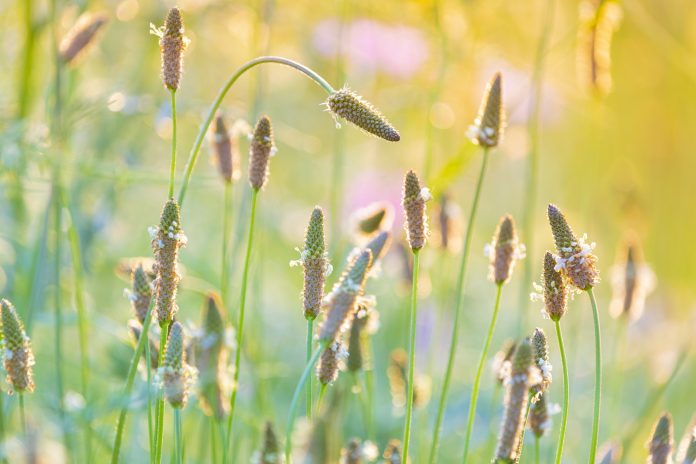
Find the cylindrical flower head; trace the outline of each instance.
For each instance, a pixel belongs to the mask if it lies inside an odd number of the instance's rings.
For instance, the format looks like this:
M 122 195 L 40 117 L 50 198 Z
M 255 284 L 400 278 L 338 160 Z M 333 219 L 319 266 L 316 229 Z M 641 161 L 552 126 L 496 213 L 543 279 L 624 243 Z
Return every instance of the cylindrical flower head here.
M 696 464 L 696 427 L 690 432 L 688 445 L 684 457 L 683 464 Z
M 363 351 L 362 347 L 363 339 L 363 333 L 367 324 L 369 315 L 365 314 L 363 317 L 355 316 L 352 322 L 348 339 L 348 352 L 347 367 L 350 372 L 357 372 L 363 369 Z
M 161 371 L 161 375 L 164 391 L 164 398 L 175 408 L 181 408 L 185 406 L 188 399 L 189 391 L 192 381 L 190 369 L 186 363 L 186 353 L 184 349 L 184 335 L 182 325 L 176 320 L 171 326 L 167 342 L 165 354 Z
M 301 259 L 304 269 L 304 287 L 303 291 L 304 305 L 304 315 L 306 319 L 313 320 L 319 315 L 324 292 L 324 288 L 326 276 L 329 266 L 325 243 L 324 226 L 324 214 L 322 209 L 317 206 L 313 211 L 306 231 L 304 248 Z
M 659 419 L 655 426 L 651 439 L 648 444 L 649 453 L 648 464 L 665 464 L 672 463 L 672 455 L 674 443 L 673 438 L 673 431 L 672 418 L 669 413 L 664 413 Z
M 181 13 L 178 8 L 173 7 L 168 12 L 159 42 L 161 55 L 162 77 L 163 83 L 167 89 L 176 91 L 180 83 L 183 67 L 183 53 L 189 40 L 184 36 L 184 27 Z
M 565 313 L 567 308 L 568 294 L 569 292 L 563 276 L 556 270 L 556 259 L 551 253 L 547 251 L 544 258 L 543 287 L 543 298 L 547 315 L 554 321 L 558 321 Z
M 355 229 L 358 236 L 365 236 L 369 237 L 377 232 L 390 230 L 392 226 L 393 216 L 393 207 L 388 202 L 376 202 L 360 209 L 354 213 L 353 218 L 355 225 Z
M 519 242 L 513 218 L 509 215 L 505 215 L 498 224 L 489 253 L 490 263 L 490 268 L 489 277 L 497 284 L 503 284 L 509 280 L 516 261 L 520 258 L 524 256 L 523 247 Z
M 275 430 L 272 423 L 270 421 L 266 421 L 264 427 L 262 448 L 257 455 L 258 459 L 253 462 L 258 464 L 282 464 L 284 461 Z
M 215 117 L 214 128 L 211 134 L 211 148 L 213 153 L 214 161 L 222 178 L 226 183 L 230 183 L 239 177 L 239 145 L 237 137 L 231 135 L 227 127 L 222 113 L 218 112 Z
M 502 78 L 500 73 L 496 73 L 488 83 L 482 99 L 478 114 L 473 125 L 469 127 L 468 137 L 476 144 L 485 147 L 494 147 L 498 145 L 503 133 L 505 122 L 505 117 L 502 99 Z
M 494 356 L 492 365 L 493 373 L 499 384 L 502 384 L 509 372 L 510 363 L 516 347 L 516 342 L 511 339 L 505 341 L 501 348 Z
M 587 290 L 599 283 L 599 275 L 595 265 L 597 258 L 592 252 L 595 243 L 587 244 L 584 236 L 579 239 L 574 235 L 564 216 L 554 204 L 548 204 L 548 217 L 552 232 L 559 256 L 557 257 L 556 270 L 561 271 L 574 286 L 581 290 Z
M 270 118 L 264 115 L 258 121 L 255 128 L 251 142 L 250 151 L 249 174 L 249 181 L 252 187 L 256 190 L 260 190 L 265 184 L 267 180 L 269 171 L 269 160 L 274 149 L 274 145 L 272 127 Z
M 642 260 L 639 245 L 632 239 L 625 244 L 619 262 L 612 268 L 612 280 L 613 296 L 610 309 L 613 318 L 625 317 L 635 321 L 642 315 L 647 294 L 654 289 L 655 280 L 653 272 Z
M 319 338 L 323 341 L 330 341 L 335 340 L 337 335 L 349 317 L 355 314 L 357 297 L 362 293 L 368 271 L 372 263 L 372 253 L 369 249 L 365 249 L 350 263 L 340 278 L 332 292 L 330 308 L 326 319 L 322 325 Z
M 340 341 L 335 341 L 325 349 L 321 356 L 316 369 L 316 373 L 319 380 L 322 385 L 328 385 L 333 383 L 337 379 L 341 365 L 347 354 L 344 347 Z
M 6 299 L 1 299 L 0 304 L 4 350 L 4 366 L 7 373 L 7 381 L 13 390 L 20 393 L 25 392 L 32 392 L 34 389 L 33 374 L 33 367 L 35 360 L 31 346 L 30 340 L 25 331 L 23 324 L 11 302 Z
M 181 228 L 180 208 L 176 200 L 170 198 L 165 205 L 162 212 L 159 229 L 151 229 L 152 245 L 154 253 L 155 263 L 153 267 L 157 273 L 157 277 L 154 282 L 155 295 L 156 299 L 155 309 L 160 326 L 172 321 L 178 309 L 176 302 L 177 289 L 180 278 L 178 271 L 178 250 L 187 243 L 187 239 Z
M 427 220 L 425 212 L 425 203 L 431 198 L 429 190 L 421 187 L 419 180 L 415 172 L 411 170 L 406 175 L 404 180 L 403 197 L 402 203 L 406 218 L 406 222 L 405 226 L 407 234 L 407 239 L 412 250 L 419 250 L 425 245 L 427 234 Z
M 371 266 L 374 266 L 376 262 L 380 260 L 386 254 L 389 249 L 391 242 L 391 232 L 383 231 L 379 233 L 365 245 L 365 248 L 370 250 L 372 252 L 373 260 Z
M 226 416 L 228 411 L 228 403 L 225 399 L 225 394 L 223 386 L 223 379 L 227 352 L 224 341 L 225 329 L 220 299 L 216 294 L 210 293 L 207 297 L 203 312 L 203 332 L 197 345 L 196 363 L 198 370 L 198 383 L 200 391 L 199 399 L 201 407 L 206 415 L 212 415 L 219 421 Z
M 388 443 L 384 451 L 383 456 L 386 464 L 401 464 L 402 448 L 400 440 L 396 439 L 391 439 Z M 407 463 L 411 461 L 407 459 Z
M 130 299 L 136 317 L 141 324 L 144 323 L 152 297 L 152 289 L 150 280 L 141 263 L 139 263 L 137 267 L 133 270 L 131 278 L 132 284 L 132 290 L 130 293 Z
M 529 426 L 536 437 L 540 438 L 551 428 L 551 421 L 548 410 L 546 396 L 542 394 L 537 401 L 531 404 L 528 418 Z
M 361 464 L 365 462 L 363 458 L 363 450 L 361 441 L 357 438 L 352 438 L 348 443 L 346 447 L 341 450 L 341 458 L 339 462 L 341 464 Z
M 77 22 L 62 39 L 59 45 L 59 53 L 62 60 L 67 64 L 71 64 L 93 44 L 98 32 L 108 21 L 107 15 L 100 13 L 96 14 L 86 13 L 79 18 Z
M 444 249 L 455 252 L 461 248 L 460 230 L 462 225 L 461 211 L 458 205 L 450 199 L 449 195 L 443 193 L 439 200 L 438 218 L 440 239 L 439 245 Z
M 623 13 L 619 2 L 609 1 L 611 2 L 582 2 L 580 23 L 577 45 L 577 60 L 578 77 L 582 84 L 592 91 L 599 97 L 605 97 L 611 90 L 612 86 L 611 63 L 611 45 L 614 33 L 619 27 Z
M 326 101 L 326 105 L 335 117 L 341 117 L 363 130 L 385 140 L 395 142 L 400 140 L 400 134 L 376 108 L 357 94 L 347 88 L 344 88 L 335 92 L 328 97 Z
M 542 392 L 546 390 L 552 381 L 552 366 L 549 361 L 548 350 L 548 345 L 547 338 L 544 332 L 541 328 L 536 328 L 532 337 L 532 342 L 534 357 L 534 361 L 540 372 L 541 373 L 542 381 L 540 385 Z
M 515 462 L 518 457 L 519 446 L 524 426 L 524 418 L 528 402 L 529 380 L 529 370 L 532 364 L 532 347 L 528 338 L 517 345 L 512 361 L 510 376 L 506 381 L 505 407 L 495 454 L 494 463 L 500 463 Z

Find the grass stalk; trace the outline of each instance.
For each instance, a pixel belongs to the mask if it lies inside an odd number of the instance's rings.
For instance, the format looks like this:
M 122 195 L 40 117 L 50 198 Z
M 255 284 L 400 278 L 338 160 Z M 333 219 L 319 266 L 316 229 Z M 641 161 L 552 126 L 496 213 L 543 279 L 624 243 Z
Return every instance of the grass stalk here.
M 317 404 L 315 409 L 318 413 L 320 412 L 323 401 L 326 392 L 327 386 L 328 385 L 322 384 L 320 390 L 318 397 Z
M 20 2 L 23 6 L 23 15 L 24 39 L 22 63 L 19 79 L 19 98 L 17 119 L 23 119 L 28 115 L 31 101 L 32 75 L 36 37 L 36 31 L 33 20 L 33 6 L 34 2 L 30 1 Z
M 175 464 L 183 464 L 183 444 L 182 427 L 181 408 L 173 408 L 174 422 L 174 428 L 175 458 Z M 214 431 L 211 435 L 215 435 Z
M 369 406 L 365 394 L 365 390 L 360 379 L 358 372 L 351 372 L 352 381 L 354 390 L 357 395 L 360 406 L 364 424 L 366 436 L 366 438 L 371 439 L 374 435 L 372 432 L 370 422 L 370 415 Z
M 540 440 L 538 436 L 534 436 L 534 462 L 535 464 L 539 464 L 540 462 Z
M 406 412 L 405 424 L 403 438 L 403 445 L 402 464 L 406 464 L 408 460 L 408 455 L 410 440 L 413 409 L 415 358 L 416 343 L 415 345 L 416 333 L 416 328 L 418 281 L 419 262 L 420 250 L 416 248 L 413 252 L 413 260 L 412 283 L 410 311 L 409 348 L 409 368 L 407 385 Z
M 497 284 L 495 303 L 488 331 L 481 354 L 477 368 L 472 390 L 468 416 L 466 433 L 465 437 L 463 458 L 463 462 L 467 462 L 471 436 L 473 430 L 481 376 L 485 366 L 487 357 L 498 316 L 503 283 Z
M 561 357 L 563 372 L 563 387 L 564 391 L 563 398 L 562 414 L 561 425 L 557 448 L 555 462 L 557 464 L 561 463 L 568 417 L 570 392 L 569 389 L 569 374 L 565 349 L 561 330 L 560 321 L 555 321 L 555 326 L 558 344 Z
M 129 401 L 137 369 L 138 364 L 144 350 L 146 344 L 149 343 L 148 334 L 152 319 L 151 315 L 154 304 L 154 297 L 151 302 L 143 324 L 142 331 L 131 360 L 123 396 L 125 403 L 121 410 L 118 420 L 112 455 L 111 463 L 116 464 L 119 462 L 120 446 L 121 446 L 124 427 L 127 414 L 129 407 Z
M 464 286 L 473 230 L 488 159 L 488 149 L 484 147 L 483 154 L 483 158 L 470 213 L 468 218 L 461 261 L 457 279 L 454 315 L 452 326 L 452 333 L 446 369 L 438 406 L 431 445 L 429 460 L 429 464 L 434 464 L 436 461 L 436 457 L 439 445 L 441 427 L 454 364 L 459 335 L 459 321 L 463 297 Z
M 151 392 L 152 388 L 151 355 L 150 342 L 149 344 L 149 337 L 146 344 L 145 342 L 145 361 L 146 371 L 147 393 L 147 411 L 148 433 L 148 451 L 150 455 L 150 462 L 152 462 L 153 439 L 154 433 L 153 427 L 152 406 L 152 399 Z
M 170 89 L 171 99 L 172 127 L 172 136 L 170 168 L 169 183 L 168 198 L 173 198 L 176 168 L 177 148 L 177 120 L 176 97 L 176 89 Z
M 164 412 L 164 393 L 161 388 L 158 397 L 156 407 L 155 447 L 155 458 L 154 462 L 157 464 L 161 463 L 163 438 Z M 172 323 L 170 321 L 166 321 L 160 326 L 161 328 L 159 350 L 158 367 L 163 365 L 166 349 L 169 327 Z
M 221 266 L 221 275 L 220 290 L 223 307 L 228 307 L 229 277 L 228 250 L 229 246 L 231 230 L 232 204 L 233 184 L 230 182 L 225 182 L 224 192 L 223 213 L 222 249 Z
M 596 454 L 598 439 L 601 402 L 602 374 L 601 340 L 600 323 L 597 305 L 593 290 L 592 288 L 587 290 L 592 306 L 595 338 L 595 382 L 594 395 L 593 422 L 590 449 L 589 463 L 594 464 L 596 458 Z
M 26 440 L 27 436 L 27 432 L 26 419 L 25 411 L 24 392 L 19 392 L 18 396 L 19 402 L 20 420 L 22 435 L 23 440 Z
M 0 462 L 4 464 L 8 462 L 5 449 L 5 421 L 4 398 L 4 392 L 0 392 Z
M 313 320 L 309 319 L 307 322 L 307 331 L 306 354 L 306 362 L 309 362 L 311 358 L 313 341 Z M 306 415 L 308 419 L 312 419 L 312 382 L 308 381 L 306 387 Z

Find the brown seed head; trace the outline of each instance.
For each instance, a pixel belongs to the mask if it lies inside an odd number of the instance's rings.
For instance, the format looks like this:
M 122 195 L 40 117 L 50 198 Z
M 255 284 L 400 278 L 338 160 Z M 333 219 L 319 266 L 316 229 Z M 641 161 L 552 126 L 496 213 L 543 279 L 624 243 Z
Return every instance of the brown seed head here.
M 674 443 L 673 440 L 673 433 L 672 418 L 669 413 L 664 413 L 659 419 L 655 426 L 652 437 L 648 444 L 649 453 L 648 464 L 667 464 L 672 462 L 672 455 Z
M 438 216 L 440 239 L 440 246 L 448 251 L 457 252 L 461 247 L 460 231 L 461 229 L 461 211 L 456 203 L 451 200 L 448 194 L 442 194 L 439 203 Z
M 346 447 L 341 450 L 341 458 L 339 462 L 341 464 L 361 464 L 365 462 L 364 457 L 363 449 L 361 441 L 357 438 L 352 438 L 348 443 Z
M 282 464 L 283 458 L 277 436 L 273 425 L 270 421 L 266 421 L 264 427 L 262 448 L 258 454 L 258 458 L 255 462 L 259 464 Z
M 506 377 L 509 371 L 510 362 L 514 353 L 516 346 L 516 342 L 511 339 L 505 341 L 501 348 L 494 356 L 493 363 L 492 363 L 494 375 L 499 384 L 502 384 Z
M 618 463 L 621 456 L 621 447 L 614 443 L 609 442 L 604 444 L 597 453 L 597 462 L 600 464 L 614 464 Z
M 544 257 L 543 286 L 541 290 L 546 312 L 552 321 L 559 321 L 566 311 L 569 292 L 565 281 L 560 273 L 556 271 L 556 259 L 551 253 L 547 251 Z
M 494 147 L 498 145 L 502 136 L 505 123 L 505 116 L 502 99 L 502 78 L 500 73 L 496 73 L 488 83 L 482 99 L 478 114 L 474 123 L 469 130 L 469 136 L 474 143 L 486 147 Z
M 552 367 L 549 361 L 548 350 L 548 345 L 547 338 L 544 332 L 541 328 L 536 328 L 532 337 L 532 344 L 534 356 L 534 362 L 541 374 L 542 380 L 540 387 L 540 391 L 543 392 L 548 388 L 552 381 Z
M 85 53 L 95 41 L 98 33 L 108 21 L 107 15 L 103 13 L 84 13 L 75 24 L 62 39 L 59 45 L 59 54 L 62 60 L 67 64 L 71 64 L 77 62 L 79 57 Z
M 609 94 L 612 87 L 611 64 L 611 46 L 613 35 L 620 25 L 622 14 L 622 10 L 619 2 L 609 1 L 600 2 L 582 1 L 580 11 L 580 24 L 577 45 L 577 61 L 578 77 L 581 83 L 599 97 L 603 97 Z
M 382 231 L 376 235 L 364 246 L 372 252 L 373 258 L 372 267 L 379 260 L 384 257 L 388 251 L 391 244 L 391 232 L 387 231 Z
M 319 380 L 322 385 L 328 385 L 333 383 L 337 378 L 342 363 L 346 356 L 346 352 L 344 347 L 340 341 L 335 341 L 325 349 L 321 356 L 316 369 L 316 373 Z
M 162 212 L 159 228 L 151 230 L 152 240 L 152 245 L 155 261 L 153 268 L 158 275 L 153 284 L 156 301 L 155 309 L 160 326 L 172 321 L 178 309 L 176 302 L 177 289 L 180 278 L 178 271 L 178 250 L 186 244 L 187 239 L 181 228 L 181 220 L 179 206 L 175 199 L 169 199 L 165 205 Z
M 402 451 L 401 442 L 397 439 L 391 439 L 385 448 L 383 455 L 386 464 L 401 464 L 401 459 Z M 407 462 L 411 462 L 408 459 Z
M 537 398 L 539 399 L 531 404 L 528 419 L 529 426 L 535 436 L 539 438 L 546 434 L 551 426 L 551 420 L 548 411 L 546 396 L 542 395 Z
M 300 261 L 304 268 L 304 287 L 303 291 L 304 305 L 304 314 L 306 319 L 313 320 L 319 315 L 324 292 L 324 288 L 326 276 L 330 267 L 326 251 L 324 229 L 324 214 L 322 209 L 317 206 L 313 211 L 306 231 L 304 249 Z
M 253 189 L 259 190 L 264 186 L 267 181 L 269 170 L 270 158 L 274 150 L 274 144 L 272 127 L 270 118 L 264 115 L 258 121 L 254 131 L 250 149 L 249 176 L 249 181 Z
M 186 354 L 183 327 L 177 320 L 170 327 L 163 363 L 160 374 L 162 379 L 165 399 L 175 408 L 182 408 L 186 405 L 192 380 L 190 368 L 186 363 Z
M 343 88 L 330 95 L 326 100 L 326 104 L 335 117 L 340 117 L 347 120 L 356 126 L 369 133 L 388 141 L 396 142 L 400 140 L 400 136 L 398 132 L 376 108 L 371 104 L 358 95 L 347 88 Z
M 516 261 L 523 256 L 523 248 L 519 243 L 513 218 L 509 215 L 505 215 L 500 221 L 496 230 L 491 247 L 489 277 L 497 284 L 503 284 L 509 280 Z
M 347 367 L 350 372 L 357 372 L 363 370 L 363 336 L 368 320 L 368 315 L 366 314 L 361 317 L 357 313 L 353 318 L 348 339 L 348 352 Z
M 696 463 L 696 427 L 690 431 L 688 444 L 685 452 L 683 464 L 692 464 Z
M 150 280 L 141 263 L 139 263 L 137 267 L 133 270 L 131 278 L 132 284 L 132 290 L 130 293 L 130 299 L 136 317 L 141 324 L 144 323 L 152 298 L 152 289 Z
M 210 142 L 214 162 L 224 182 L 229 183 L 239 178 L 239 144 L 238 137 L 230 133 L 221 112 L 218 112 L 215 117 L 213 129 L 211 133 Z
M 184 34 L 184 27 L 181 13 L 178 8 L 174 7 L 168 11 L 164 26 L 160 33 L 160 44 L 162 75 L 163 84 L 167 88 L 174 91 L 178 89 L 180 83 L 183 67 L 183 53 L 187 45 L 188 41 Z
M 228 414 L 228 402 L 225 397 L 224 378 L 228 352 L 224 342 L 225 328 L 222 304 L 218 295 L 214 293 L 209 293 L 203 308 L 203 330 L 196 347 L 196 354 L 195 358 L 198 371 L 198 384 L 200 392 L 199 397 L 201 408 L 206 415 L 213 415 L 217 420 L 221 420 Z
M 6 299 L 1 299 L 0 306 L 2 326 L 2 340 L 4 347 L 4 366 L 7 373 L 7 381 L 12 390 L 20 393 L 27 392 L 32 392 L 34 389 L 33 374 L 33 366 L 35 362 L 30 340 L 26 333 L 22 322 L 14 307 L 10 301 Z
M 357 237 L 370 237 L 377 232 L 391 230 L 394 215 L 393 208 L 389 203 L 380 201 L 372 203 L 356 211 L 353 215 L 353 221 Z
M 425 204 L 430 198 L 429 190 L 421 188 L 419 180 L 414 171 L 409 171 L 406 175 L 404 180 L 403 197 L 402 203 L 406 218 L 406 222 L 405 226 L 407 234 L 407 239 L 412 250 L 418 250 L 422 248 L 426 242 L 427 232 L 427 220 L 425 212 Z

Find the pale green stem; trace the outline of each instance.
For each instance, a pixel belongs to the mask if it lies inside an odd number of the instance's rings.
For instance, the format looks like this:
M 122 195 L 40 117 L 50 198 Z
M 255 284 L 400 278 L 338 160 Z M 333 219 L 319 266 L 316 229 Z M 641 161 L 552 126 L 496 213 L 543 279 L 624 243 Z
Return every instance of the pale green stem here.
M 230 182 L 225 182 L 224 190 L 223 219 L 222 244 L 221 273 L 221 281 L 220 285 L 223 307 L 227 307 L 229 302 L 228 300 L 229 278 L 228 251 L 231 230 L 232 202 L 233 184 Z
M 535 449 L 534 457 L 535 455 L 534 460 L 535 464 L 539 464 L 540 460 L 540 440 L 538 436 L 535 436 L 534 441 L 534 451 Z
M 374 410 L 375 412 L 374 399 L 374 377 L 373 366 L 370 365 L 365 367 L 365 379 L 368 408 L 370 415 L 368 434 L 368 438 L 373 440 L 376 438 L 374 433 L 375 425 Z M 374 359 L 371 340 L 367 335 L 365 345 L 365 350 L 370 360 Z
M 320 391 L 318 397 L 316 408 L 317 413 L 320 413 L 322 404 L 323 404 L 323 401 L 327 386 L 326 384 L 322 384 L 320 388 Z
M 8 463 L 6 454 L 5 433 L 5 421 L 4 398 L 4 392 L 0 391 L 0 461 L 4 464 Z
M 160 464 L 161 462 L 163 438 L 164 412 L 164 393 L 163 390 L 159 392 L 157 401 L 156 410 L 155 447 L 155 463 Z M 159 350 L 158 367 L 162 367 L 165 355 L 169 329 L 171 321 L 166 321 L 162 324 L 160 324 L 161 331 L 160 338 Z
M 464 446 L 463 460 L 466 464 L 470 444 L 470 440 L 474 425 L 477 402 L 481 377 L 486 361 L 492 338 L 496 324 L 499 310 L 500 303 L 503 284 L 498 282 L 496 293 L 495 304 L 488 331 L 481 354 L 478 365 L 473 385 L 470 402 Z
M 452 335 L 449 350 L 447 365 L 443 382 L 433 434 L 429 458 L 428 463 L 435 464 L 440 438 L 440 433 L 455 358 L 459 335 L 459 320 L 463 298 L 464 284 L 472 236 L 479 200 L 488 159 L 488 149 L 484 147 L 483 154 L 483 158 L 471 209 L 468 220 L 464 240 L 464 246 L 457 280 L 456 293 L 456 300 L 454 310 L 454 317 L 452 325 Z
M 153 438 L 154 436 L 152 410 L 152 405 L 151 390 L 152 385 L 151 362 L 151 351 L 149 337 L 145 345 L 145 362 L 146 370 L 147 392 L 147 411 L 148 433 L 148 449 L 150 462 L 152 462 Z
M 311 359 L 313 340 L 313 319 L 307 319 L 307 331 L 306 354 L 306 363 Z M 306 387 L 306 414 L 307 418 L 311 420 L 312 416 L 312 382 L 308 381 Z
M 180 206 L 183 204 L 193 170 L 197 161 L 203 141 L 213 120 L 217 110 L 230 89 L 243 73 L 258 65 L 265 63 L 275 63 L 289 66 L 303 73 L 317 83 L 330 95 L 336 91 L 322 77 L 312 70 L 305 66 L 294 61 L 285 58 L 274 56 L 266 56 L 256 58 L 244 64 L 234 72 L 218 93 L 210 108 L 207 116 L 203 124 L 200 128 L 189 156 L 185 169 L 184 179 L 179 191 L 178 201 Z
M 19 392 L 18 396 L 19 398 L 20 421 L 23 439 L 26 440 L 27 436 L 26 418 L 25 411 L 24 396 L 24 392 Z
M 590 287 L 587 291 L 592 305 L 595 337 L 595 380 L 594 397 L 593 420 L 592 432 L 590 450 L 589 463 L 594 464 L 596 457 L 596 453 L 598 441 L 600 413 L 601 405 L 602 372 L 601 341 L 600 325 L 599 314 L 596 301 L 593 290 Z
M 141 334 L 132 357 L 128 372 L 127 379 L 123 394 L 124 404 L 119 415 L 111 462 L 113 464 L 119 463 L 119 456 L 126 416 L 128 412 L 130 398 L 138 364 L 142 355 L 146 343 L 149 343 L 148 334 L 152 319 L 151 315 L 154 304 L 154 298 L 151 302 L 143 324 Z
M 173 408 L 174 421 L 175 459 L 175 464 L 183 464 L 183 444 L 182 427 L 181 408 Z
M 555 326 L 558 343 L 561 359 L 563 371 L 563 390 L 564 388 L 563 399 L 562 414 L 561 425 L 556 454 L 555 463 L 560 464 L 562 457 L 567 423 L 569 407 L 570 392 L 569 385 L 569 374 L 564 344 L 561 330 L 560 321 L 555 321 Z
M 19 81 L 19 90 L 18 119 L 24 119 L 29 112 L 31 100 L 32 82 L 32 66 L 35 47 L 35 42 L 36 33 L 33 21 L 33 0 L 25 0 L 22 4 L 24 8 L 23 13 L 25 39 L 23 49 L 24 54 Z
M 225 447 L 229 448 L 231 441 L 231 436 L 232 432 L 239 378 L 239 373 L 241 358 L 245 310 L 246 304 L 246 297 L 248 282 L 248 278 L 253 240 L 257 201 L 259 191 L 255 189 L 252 192 L 248 238 L 242 278 L 240 301 L 236 330 L 236 345 L 232 387 L 232 391 L 230 399 L 230 410 L 228 418 L 226 436 Z
M 409 366 L 407 386 L 406 413 L 403 442 L 402 464 L 406 464 L 408 461 L 411 430 L 414 390 L 414 381 L 415 377 L 414 373 L 415 367 L 416 336 L 418 279 L 419 263 L 419 254 L 420 250 L 417 249 L 413 251 L 413 261 L 412 282 L 410 312 L 409 347 Z
M 220 438 L 220 443 L 224 444 L 225 436 L 224 427 L 224 423 L 213 418 L 212 420 L 214 420 L 216 425 L 216 430 L 214 431 L 211 430 L 211 454 L 213 463 L 218 463 L 218 452 L 217 439 Z M 227 463 L 227 451 L 223 446 L 223 463 Z
M 358 397 L 358 401 L 360 405 L 361 411 L 363 418 L 365 430 L 367 435 L 366 438 L 371 438 L 372 434 L 370 431 L 370 417 L 369 408 L 362 383 L 360 380 L 358 372 L 352 371 L 351 375 L 353 383 L 353 387 Z
M 170 88 L 171 100 L 172 126 L 172 137 L 170 167 L 168 198 L 173 198 L 174 192 L 175 175 L 176 169 L 177 147 L 177 120 L 176 97 L 176 90 Z

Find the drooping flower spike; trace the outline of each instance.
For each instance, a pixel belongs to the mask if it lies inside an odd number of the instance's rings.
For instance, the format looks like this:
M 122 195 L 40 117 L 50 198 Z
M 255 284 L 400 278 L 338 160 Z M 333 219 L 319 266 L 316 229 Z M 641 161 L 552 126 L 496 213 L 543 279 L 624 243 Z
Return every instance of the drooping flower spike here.
M 345 119 L 361 129 L 385 140 L 395 142 L 400 140 L 400 134 L 376 108 L 357 94 L 346 87 L 345 87 L 329 95 L 326 101 L 326 105 L 335 117 L 339 117 Z

